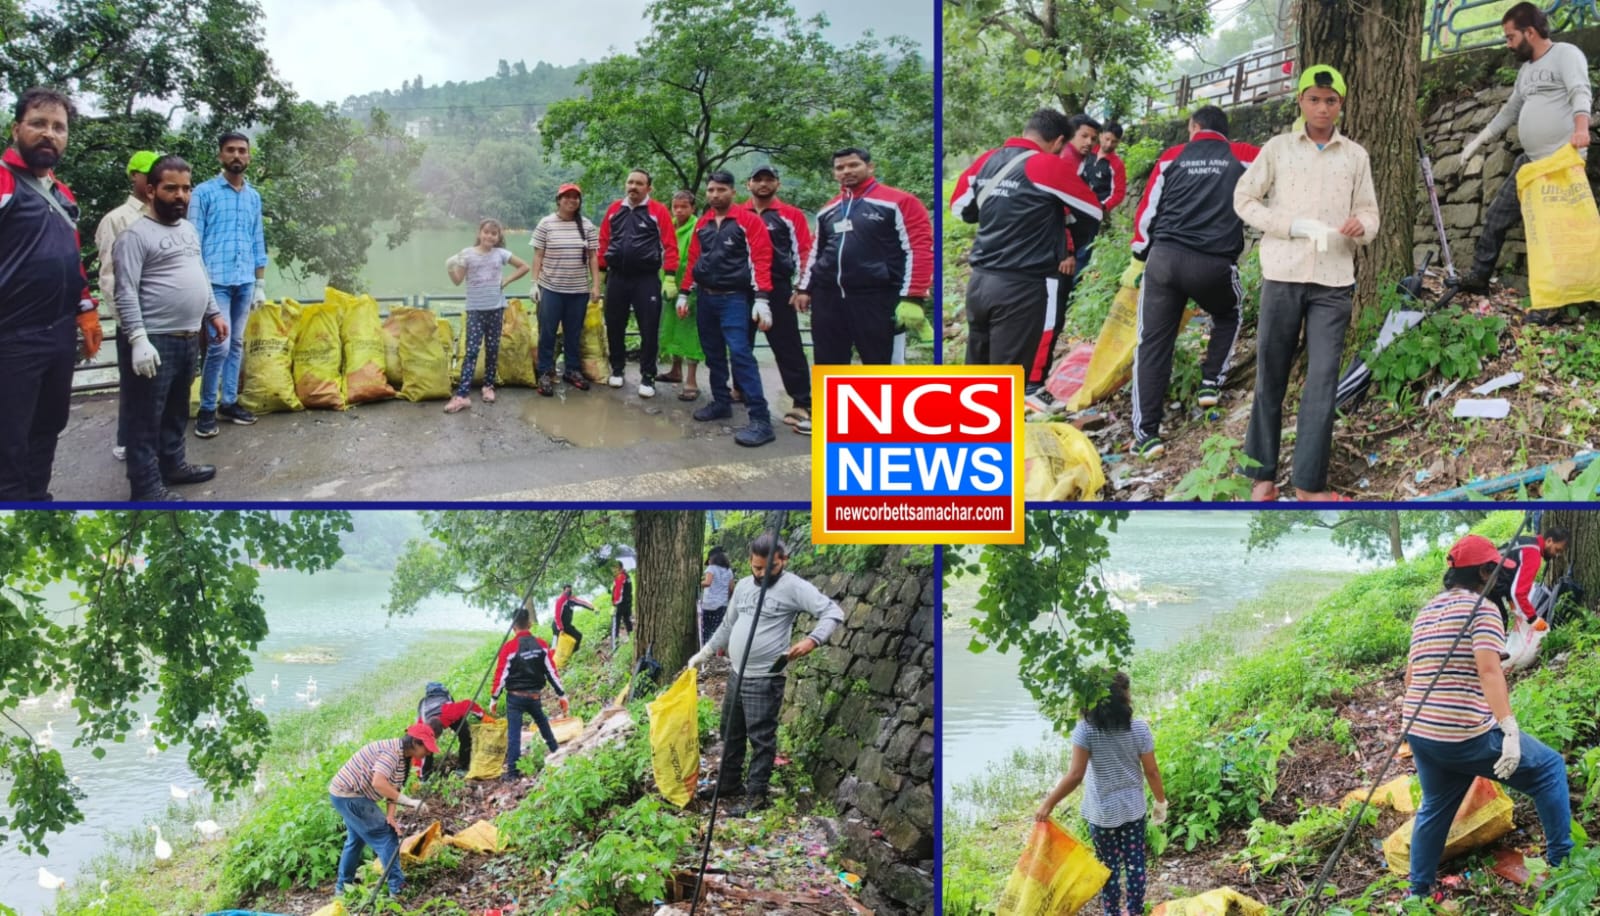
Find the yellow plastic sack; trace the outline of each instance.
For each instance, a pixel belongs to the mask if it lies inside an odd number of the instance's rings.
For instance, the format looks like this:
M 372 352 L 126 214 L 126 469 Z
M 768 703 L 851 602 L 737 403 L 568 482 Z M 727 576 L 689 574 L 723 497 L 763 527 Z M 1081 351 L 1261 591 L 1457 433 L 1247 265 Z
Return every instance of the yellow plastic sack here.
M 429 827 L 402 840 L 400 846 L 400 864 L 403 869 L 412 867 L 434 857 L 446 844 L 443 836 L 441 823 L 435 820 Z M 380 875 L 383 871 L 383 863 L 376 858 L 368 866 Z
M 1373 806 L 1390 808 L 1401 813 L 1414 813 L 1417 809 L 1412 799 L 1411 784 L 1414 777 L 1407 775 L 1402 775 L 1380 786 L 1374 795 L 1372 801 Z M 1347 793 L 1340 806 L 1347 807 L 1358 804 L 1367 797 L 1368 788 L 1363 787 Z
M 1461 854 L 1493 842 L 1513 830 L 1513 803 L 1497 782 L 1480 777 L 1475 779 L 1451 824 L 1441 862 L 1448 861 Z M 1402 877 L 1409 875 L 1409 854 L 1415 817 L 1394 831 L 1384 842 L 1383 849 L 1387 863 L 1392 873 Z
M 315 911 L 311 916 L 349 916 L 341 900 L 335 899 L 333 902 Z
M 609 375 L 608 353 L 603 304 L 598 301 L 592 301 L 588 305 L 580 341 L 580 352 L 582 372 L 590 381 L 600 381 Z
M 340 371 L 342 358 L 339 313 L 336 306 L 326 303 L 306 306 L 297 322 L 293 356 L 296 395 L 306 408 L 337 409 L 345 408 L 344 379 Z
M 576 649 L 577 645 L 575 638 L 565 633 L 558 635 L 555 662 L 558 671 L 564 667 Z
M 469 725 L 472 737 L 473 751 L 467 779 L 495 779 L 501 775 L 506 758 L 507 744 L 507 721 L 484 715 L 481 720 Z
M 413 402 L 432 399 L 448 398 L 451 392 L 449 330 L 446 323 L 442 332 L 439 326 L 444 323 L 430 311 L 423 309 L 408 309 L 392 318 L 399 326 L 398 354 L 403 373 L 400 397 Z
M 498 852 L 504 849 L 499 839 L 497 829 L 494 824 L 486 820 L 479 820 L 456 834 L 444 838 L 445 844 L 473 852 L 483 853 Z
M 1157 906 L 1151 916 L 1264 916 L 1268 911 L 1266 905 L 1229 887 L 1223 887 L 1195 896 L 1167 902 Z
M 1524 165 L 1517 173 L 1517 187 L 1525 226 L 1531 309 L 1551 309 L 1574 303 L 1600 299 L 1600 259 L 1594 255 L 1600 250 L 1600 215 L 1585 172 L 1585 162 L 1569 143 L 1550 156 Z
M 692 799 L 698 776 L 699 768 L 697 671 L 693 666 L 688 666 L 671 687 L 647 705 L 653 770 L 657 787 L 667 801 L 682 808 Z
M 998 901 L 997 916 L 1068 916 L 1075 913 L 1096 896 L 1110 876 L 1110 871 L 1096 859 L 1090 850 L 1071 836 L 1053 821 L 1035 822 L 1033 832 Z
M 1082 410 L 1120 390 L 1129 381 L 1138 340 L 1138 317 L 1139 289 L 1124 286 L 1119 288 L 1096 340 L 1082 386 L 1066 400 L 1066 408 L 1069 412 Z M 1186 310 L 1181 325 L 1200 313 L 1191 308 Z
M 197 417 L 201 398 L 201 373 L 197 371 L 191 385 L 189 404 L 189 416 L 192 420 Z
M 497 375 L 500 384 L 533 387 L 537 385 L 536 361 L 537 329 L 525 303 L 519 299 L 512 299 L 505 310 L 501 343 L 498 356 Z
M 563 716 L 550 719 L 549 723 L 553 734 L 558 744 L 565 744 L 582 734 L 584 727 L 584 722 L 581 718 L 572 716 Z
M 1053 422 L 1024 424 L 1024 494 L 1026 499 L 1058 501 L 1095 499 L 1105 483 L 1100 456 L 1086 435 L 1069 424 Z
M 403 373 L 400 355 L 400 334 L 405 315 L 418 310 L 405 306 L 394 306 L 382 325 L 385 347 L 385 376 L 388 383 L 398 391 L 403 383 Z
M 239 403 L 248 410 L 257 414 L 305 409 L 295 392 L 292 352 L 292 344 L 299 307 L 294 301 L 286 299 L 282 302 L 267 302 L 250 312 L 245 329 L 243 361 L 239 387 Z
M 368 295 L 349 300 L 341 309 L 341 335 L 343 343 L 343 364 L 347 401 L 351 404 L 363 403 L 393 398 L 396 393 L 386 379 L 385 338 L 378 303 Z

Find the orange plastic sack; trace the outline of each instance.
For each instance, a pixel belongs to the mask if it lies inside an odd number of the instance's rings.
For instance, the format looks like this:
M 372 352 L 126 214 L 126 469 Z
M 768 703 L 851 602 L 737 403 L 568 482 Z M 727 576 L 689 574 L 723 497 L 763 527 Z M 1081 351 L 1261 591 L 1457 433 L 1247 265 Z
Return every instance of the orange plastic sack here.
M 1463 853 L 1476 849 L 1496 840 L 1513 830 L 1513 803 L 1497 782 L 1481 777 L 1475 779 L 1451 824 L 1441 862 L 1448 861 Z M 1392 873 L 1402 877 L 1409 875 L 1409 854 L 1415 821 L 1414 817 L 1395 830 L 1384 842 L 1383 849 L 1387 863 Z
M 306 408 L 343 409 L 346 405 L 343 387 L 345 381 L 340 371 L 342 358 L 339 315 L 337 307 L 327 303 L 308 305 L 303 311 L 298 322 L 293 354 L 293 366 L 296 394 Z
M 343 363 L 347 400 L 351 405 L 393 398 L 396 393 L 387 381 L 386 368 L 385 337 L 377 301 L 364 295 L 353 299 L 341 309 L 341 333 L 343 344 Z
M 239 391 L 239 403 L 255 414 L 305 409 L 295 391 L 292 344 L 295 336 L 295 327 L 300 308 L 293 300 L 286 299 L 281 302 L 267 302 L 250 312 L 245 326 L 244 349 Z
M 403 869 L 412 867 L 434 857 L 446 844 L 443 836 L 441 822 L 435 821 L 423 831 L 408 836 L 400 843 L 400 864 Z M 368 865 L 375 872 L 382 873 L 384 864 L 376 858 Z
M 1053 821 L 1036 822 L 1031 836 L 999 899 L 997 913 L 1001 916 L 1068 916 L 1077 912 L 1098 894 L 1110 876 L 1110 870 L 1097 861 L 1090 850 L 1067 833 Z

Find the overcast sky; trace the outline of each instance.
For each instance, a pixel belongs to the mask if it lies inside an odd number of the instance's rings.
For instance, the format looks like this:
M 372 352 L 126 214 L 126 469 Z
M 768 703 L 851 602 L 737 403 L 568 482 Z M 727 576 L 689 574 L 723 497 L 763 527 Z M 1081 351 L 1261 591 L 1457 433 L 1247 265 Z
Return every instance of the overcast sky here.
M 647 0 L 580 0 L 527 2 L 442 0 L 315 0 L 262 0 L 268 51 L 279 75 L 290 83 L 300 96 L 317 102 L 339 102 L 348 96 L 386 88 L 398 90 L 402 82 L 421 74 L 428 85 L 493 77 L 498 59 L 524 60 L 530 68 L 540 59 L 559 66 L 600 59 L 612 52 L 631 52 L 646 30 L 641 16 Z M 880 38 L 898 34 L 917 40 L 925 57 L 932 57 L 935 0 L 790 0 L 803 19 L 822 12 L 831 21 L 826 36 L 836 44 L 849 44 L 870 28 Z

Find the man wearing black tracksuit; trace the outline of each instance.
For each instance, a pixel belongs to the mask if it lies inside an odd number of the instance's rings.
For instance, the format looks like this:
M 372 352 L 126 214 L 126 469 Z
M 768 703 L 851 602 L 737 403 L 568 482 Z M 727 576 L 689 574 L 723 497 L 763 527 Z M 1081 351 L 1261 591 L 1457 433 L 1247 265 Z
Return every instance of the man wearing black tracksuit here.
M 952 214 L 979 227 L 969 258 L 973 269 L 966 296 L 968 339 L 966 362 L 971 365 L 1021 365 L 1026 373 L 1033 365 L 1048 318 L 1048 278 L 1073 272 L 1067 230 L 1079 214 L 1098 221 L 1101 211 L 1093 192 L 1058 154 L 1067 141 L 1068 118 L 1060 112 L 1042 108 L 1029 119 L 1021 137 L 1011 138 L 1004 145 L 983 154 L 958 178 L 950 202 Z
M 630 313 L 636 318 L 641 338 L 639 396 L 653 397 L 657 368 L 663 271 L 672 276 L 678 269 L 678 245 L 670 210 L 649 196 L 652 181 L 648 173 L 637 168 L 627 175 L 625 197 L 612 203 L 600 223 L 598 265 L 606 274 L 604 311 L 610 362 L 609 388 L 623 387 L 626 355 L 625 335 Z
M 1137 284 L 1142 261 L 1144 273 L 1138 308 L 1138 341 L 1134 363 L 1133 411 L 1134 453 L 1151 459 L 1162 452 L 1159 428 L 1172 367 L 1174 348 L 1188 302 L 1192 299 L 1213 318 L 1213 327 L 1203 365 L 1199 405 L 1215 406 L 1226 378 L 1239 328 L 1242 293 L 1236 261 L 1243 250 L 1243 224 L 1233 206 L 1234 187 L 1259 150 L 1253 145 L 1228 140 L 1226 114 L 1217 106 L 1204 106 L 1193 113 L 1188 124 L 1189 142 L 1169 148 L 1159 157 L 1136 212 L 1132 248 L 1135 261 L 1124 275 L 1125 286 Z
M 1523 537 L 1507 546 L 1503 553 L 1513 566 L 1500 572 L 1491 597 L 1508 616 L 1513 609 L 1531 623 L 1538 617 L 1538 609 L 1533 600 L 1532 592 L 1544 561 L 1561 556 L 1567 548 L 1571 536 L 1566 529 L 1557 527 L 1546 530 L 1543 534 L 1533 537 Z

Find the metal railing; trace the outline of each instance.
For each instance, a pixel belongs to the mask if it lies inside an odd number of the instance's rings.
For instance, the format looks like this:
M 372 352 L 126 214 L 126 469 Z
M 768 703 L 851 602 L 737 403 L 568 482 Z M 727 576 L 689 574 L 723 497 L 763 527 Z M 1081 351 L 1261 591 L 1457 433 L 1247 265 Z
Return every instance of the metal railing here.
M 1434 0 L 1424 22 L 1424 59 L 1504 44 L 1501 16 L 1512 4 L 1506 0 Z M 1547 13 L 1552 33 L 1600 25 L 1600 11 L 1595 0 L 1547 0 L 1542 6 Z
M 1147 114 L 1159 114 L 1169 111 L 1185 111 L 1195 104 L 1213 104 L 1224 107 L 1259 103 L 1273 98 L 1293 95 L 1295 82 L 1294 63 L 1298 53 L 1298 46 L 1284 46 L 1251 53 L 1225 65 L 1196 74 L 1183 76 L 1161 86 L 1159 94 L 1148 100 Z

